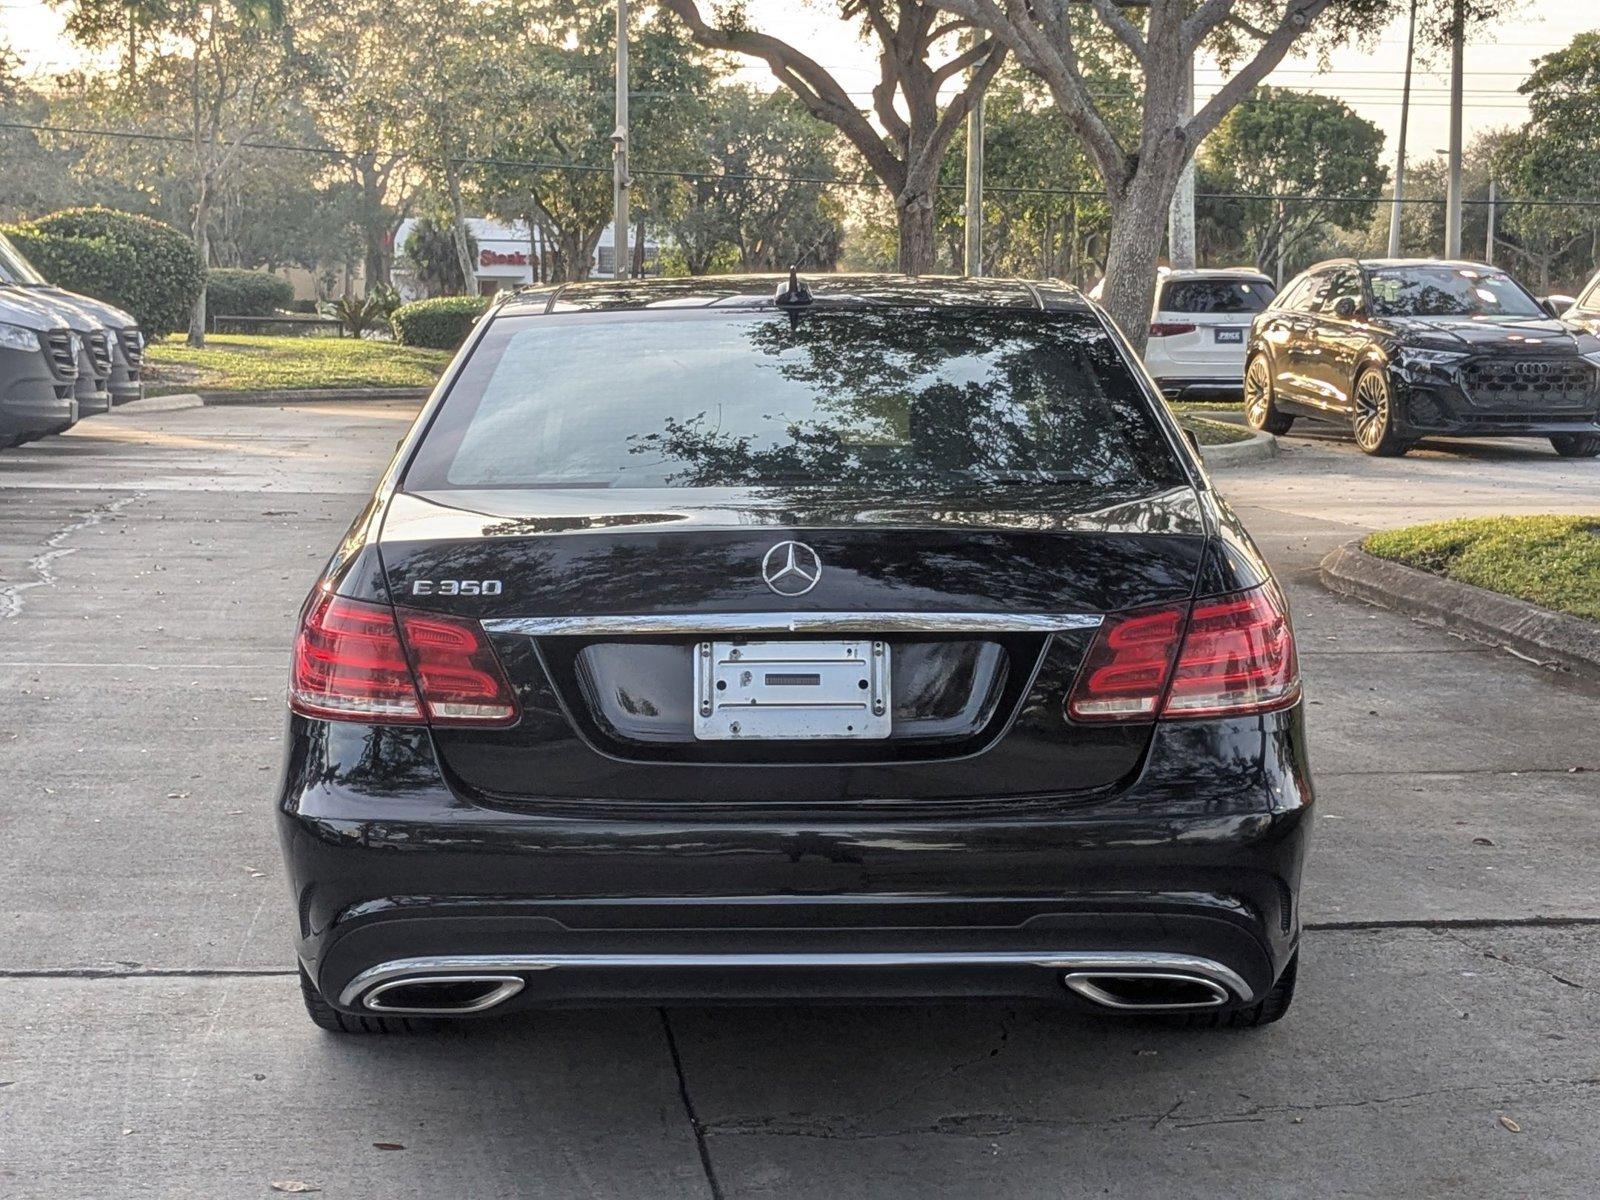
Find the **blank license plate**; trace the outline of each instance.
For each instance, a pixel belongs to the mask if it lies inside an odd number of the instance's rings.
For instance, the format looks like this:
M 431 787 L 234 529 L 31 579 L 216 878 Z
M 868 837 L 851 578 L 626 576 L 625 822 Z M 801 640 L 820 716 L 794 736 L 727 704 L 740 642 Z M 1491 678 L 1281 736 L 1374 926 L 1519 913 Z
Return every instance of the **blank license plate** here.
M 881 739 L 890 736 L 890 647 L 882 641 L 858 639 L 838 641 L 775 641 L 701 642 L 695 652 L 695 737 L 701 740 Z
M 1244 329 L 1236 328 L 1215 328 L 1214 333 L 1215 344 L 1242 344 L 1244 339 Z

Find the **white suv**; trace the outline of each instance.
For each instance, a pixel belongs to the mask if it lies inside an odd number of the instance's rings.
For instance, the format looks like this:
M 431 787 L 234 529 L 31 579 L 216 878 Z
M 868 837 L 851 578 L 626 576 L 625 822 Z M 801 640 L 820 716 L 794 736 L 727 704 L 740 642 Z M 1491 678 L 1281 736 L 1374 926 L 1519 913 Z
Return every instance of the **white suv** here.
M 1242 391 L 1246 352 L 1253 317 L 1266 308 L 1277 292 L 1270 277 L 1252 269 L 1205 269 L 1177 270 L 1161 268 L 1144 360 L 1149 371 L 1168 397 L 1218 395 L 1238 398 Z M 1093 298 L 1100 299 L 1103 281 L 1090 292 Z

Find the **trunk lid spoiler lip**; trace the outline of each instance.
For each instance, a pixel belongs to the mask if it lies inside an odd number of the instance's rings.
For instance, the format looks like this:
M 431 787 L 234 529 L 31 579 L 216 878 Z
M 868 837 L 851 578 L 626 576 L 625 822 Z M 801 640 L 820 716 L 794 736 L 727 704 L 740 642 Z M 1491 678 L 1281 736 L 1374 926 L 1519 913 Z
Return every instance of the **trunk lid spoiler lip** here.
M 480 624 L 490 634 L 519 634 L 533 636 L 608 636 L 700 634 L 733 635 L 773 633 L 1023 633 L 1042 634 L 1099 628 L 1104 616 L 1092 613 L 825 611 L 800 612 L 751 612 L 680 614 L 620 614 L 484 618 Z

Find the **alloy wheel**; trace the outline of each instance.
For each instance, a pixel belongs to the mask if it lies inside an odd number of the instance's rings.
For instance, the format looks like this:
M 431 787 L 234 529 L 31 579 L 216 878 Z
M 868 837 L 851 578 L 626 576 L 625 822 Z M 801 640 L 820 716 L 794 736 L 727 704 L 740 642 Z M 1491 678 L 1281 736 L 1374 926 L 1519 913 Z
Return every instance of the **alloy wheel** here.
M 1355 389 L 1353 419 L 1354 436 L 1362 449 L 1370 452 L 1380 446 L 1388 431 L 1390 408 L 1389 388 L 1381 372 L 1369 370 L 1363 374 Z
M 1260 430 L 1266 425 L 1269 416 L 1271 399 L 1269 371 L 1264 359 L 1258 357 L 1251 361 L 1244 380 L 1245 411 L 1247 420 L 1251 427 Z

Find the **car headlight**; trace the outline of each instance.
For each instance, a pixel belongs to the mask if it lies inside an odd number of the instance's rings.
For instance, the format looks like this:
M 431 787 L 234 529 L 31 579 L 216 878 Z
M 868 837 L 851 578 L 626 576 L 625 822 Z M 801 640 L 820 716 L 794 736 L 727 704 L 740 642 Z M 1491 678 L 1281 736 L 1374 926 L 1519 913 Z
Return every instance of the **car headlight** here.
M 76 361 L 83 352 L 83 340 L 79 333 L 72 331 L 69 334 L 69 342 L 72 358 Z
M 1456 365 L 1467 358 L 1469 354 L 1465 352 L 1412 348 L 1403 348 L 1400 353 L 1400 358 L 1403 365 L 1410 368 L 1431 369 L 1441 369 Z
M 0 323 L 0 346 L 8 349 L 26 351 L 38 351 L 41 344 L 35 331 L 19 326 Z

